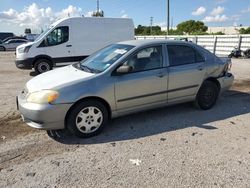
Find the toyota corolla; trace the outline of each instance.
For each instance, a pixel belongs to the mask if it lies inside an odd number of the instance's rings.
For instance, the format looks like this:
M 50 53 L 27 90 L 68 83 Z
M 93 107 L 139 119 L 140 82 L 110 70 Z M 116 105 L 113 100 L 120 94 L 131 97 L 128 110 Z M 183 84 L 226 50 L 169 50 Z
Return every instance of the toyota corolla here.
M 130 41 L 122 42 L 108 46 L 98 51 L 84 60 L 78 63 L 44 73 L 28 81 L 24 90 L 17 96 L 17 104 L 24 121 L 33 128 L 50 130 L 55 129 L 67 129 L 79 137 L 88 137 L 93 136 L 101 132 L 110 119 L 120 116 L 159 107 L 180 103 L 192 101 L 200 108 L 204 110 L 208 110 L 214 106 L 220 93 L 226 90 L 232 85 L 234 78 L 230 72 L 231 60 L 226 58 L 219 58 L 203 48 L 195 44 L 189 42 L 162 40 L 136 40 Z

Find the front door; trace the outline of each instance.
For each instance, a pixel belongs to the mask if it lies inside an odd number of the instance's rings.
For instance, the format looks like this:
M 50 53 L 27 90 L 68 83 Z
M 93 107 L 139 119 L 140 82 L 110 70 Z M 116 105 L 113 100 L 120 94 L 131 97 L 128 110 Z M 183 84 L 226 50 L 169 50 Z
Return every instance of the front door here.
M 116 76 L 115 87 L 115 95 L 117 108 L 118 112 L 121 111 L 127 111 L 135 109 L 140 108 L 146 105 L 152 105 L 157 103 L 166 102 L 167 98 L 167 68 L 163 68 L 163 59 L 162 46 L 161 45 L 157 46 L 153 46 L 145 48 L 140 50 L 136 53 L 131 56 L 124 64 L 132 67 L 133 69 L 132 71 L 126 74 L 120 76 Z
M 45 50 L 46 55 L 50 56 L 53 60 L 53 62 L 60 65 L 61 64 L 74 61 L 74 58 L 71 57 L 72 53 L 73 54 L 72 50 L 73 50 L 71 42 L 69 32 L 69 27 L 67 26 L 61 26 L 56 28 L 47 35 L 45 40 L 42 42 L 41 46 L 44 47 L 44 52 Z

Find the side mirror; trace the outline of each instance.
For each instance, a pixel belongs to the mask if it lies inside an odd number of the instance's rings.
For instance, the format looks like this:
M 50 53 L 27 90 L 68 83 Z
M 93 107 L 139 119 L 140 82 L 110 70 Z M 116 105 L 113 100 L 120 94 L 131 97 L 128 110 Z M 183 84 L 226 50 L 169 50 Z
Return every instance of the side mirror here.
M 116 73 L 121 74 L 125 74 L 132 71 L 133 69 L 131 66 L 127 65 L 123 65 L 119 67 L 116 71 Z

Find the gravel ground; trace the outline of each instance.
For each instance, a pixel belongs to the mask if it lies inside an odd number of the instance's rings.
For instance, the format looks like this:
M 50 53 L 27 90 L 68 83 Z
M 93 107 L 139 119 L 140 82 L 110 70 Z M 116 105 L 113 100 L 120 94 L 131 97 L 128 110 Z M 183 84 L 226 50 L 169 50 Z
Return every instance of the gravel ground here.
M 250 118 L 250 60 L 233 60 L 232 71 L 236 78 L 233 88 L 221 96 L 216 106 L 208 111 L 202 111 L 195 108 L 190 104 L 183 104 L 136 114 L 112 120 L 103 133 L 96 137 L 89 139 L 79 139 L 70 135 L 65 131 L 56 131 L 50 132 L 33 130 L 21 122 L 19 115 L 16 111 L 15 96 L 23 87 L 26 81 L 34 75 L 34 72 L 18 70 L 14 64 L 14 53 L 0 53 L 0 99 L 0 187 L 138 187 L 250 187 L 250 128 L 249 124 Z

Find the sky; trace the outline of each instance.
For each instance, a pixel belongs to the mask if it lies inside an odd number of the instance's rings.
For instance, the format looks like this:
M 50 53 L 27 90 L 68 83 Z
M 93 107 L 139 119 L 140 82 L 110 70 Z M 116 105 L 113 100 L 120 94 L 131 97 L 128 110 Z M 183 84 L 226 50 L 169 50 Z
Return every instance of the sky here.
M 44 29 L 58 19 L 70 16 L 90 16 L 92 12 L 96 10 L 96 0 L 69 0 L 65 1 L 51 0 L 0 0 L 0 32 L 13 32 L 16 34 L 23 34 L 25 28 L 31 28 L 33 32 L 40 33 L 41 29 Z M 203 21 L 208 26 L 237 26 L 241 24 L 244 26 L 250 26 L 250 0 L 174 0 L 170 0 L 170 14 L 171 26 L 175 26 L 183 21 L 191 19 Z M 158 25 L 162 27 L 166 27 L 167 13 L 167 0 L 100 0 L 100 9 L 104 11 L 106 17 L 113 17 L 132 18 L 136 27 L 138 24 L 145 25 L 150 25 L 150 17 L 153 17 L 153 25 Z

